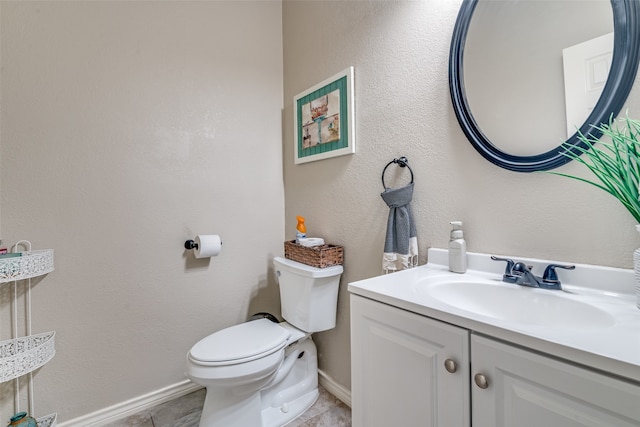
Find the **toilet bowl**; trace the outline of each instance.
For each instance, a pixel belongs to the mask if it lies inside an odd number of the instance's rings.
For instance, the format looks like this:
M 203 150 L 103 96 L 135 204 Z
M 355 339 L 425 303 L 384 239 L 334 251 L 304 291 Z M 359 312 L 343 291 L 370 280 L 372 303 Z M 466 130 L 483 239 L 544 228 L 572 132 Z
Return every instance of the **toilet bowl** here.
M 310 333 L 335 328 L 338 288 L 343 266 L 335 266 L 322 269 L 312 267 L 283 258 L 274 258 L 274 264 L 280 288 L 282 312 L 285 322 L 277 323 L 266 318 L 253 320 L 218 331 L 204 338 L 193 346 L 187 356 L 186 375 L 194 382 L 207 388 L 206 396 L 199 427 L 280 427 L 295 419 L 310 407 L 318 396 L 317 351 Z

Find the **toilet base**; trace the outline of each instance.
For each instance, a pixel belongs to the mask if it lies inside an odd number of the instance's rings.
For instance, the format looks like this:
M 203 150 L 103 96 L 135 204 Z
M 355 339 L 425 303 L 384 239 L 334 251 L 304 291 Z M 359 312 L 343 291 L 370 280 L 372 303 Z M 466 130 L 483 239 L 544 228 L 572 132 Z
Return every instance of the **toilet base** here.
M 199 427 L 282 427 L 297 418 L 313 405 L 319 396 L 318 385 L 317 352 L 315 345 L 310 336 L 286 348 L 285 360 L 273 378 L 272 383 L 267 384 L 261 389 L 247 395 L 235 393 L 231 390 L 208 388 L 202 415 Z M 287 363 L 287 356 L 292 356 L 291 363 Z
M 317 400 L 319 396 L 319 391 L 315 389 L 287 404 L 285 410 L 288 412 L 283 412 L 283 408 L 267 408 L 262 411 L 262 427 L 279 427 L 284 426 L 296 419 L 308 410 Z
M 318 387 L 317 352 L 314 342 L 308 337 L 287 349 L 287 353 L 300 352 L 298 358 L 284 380 L 260 391 L 261 397 L 262 427 L 282 427 L 301 415 L 314 404 L 319 395 Z

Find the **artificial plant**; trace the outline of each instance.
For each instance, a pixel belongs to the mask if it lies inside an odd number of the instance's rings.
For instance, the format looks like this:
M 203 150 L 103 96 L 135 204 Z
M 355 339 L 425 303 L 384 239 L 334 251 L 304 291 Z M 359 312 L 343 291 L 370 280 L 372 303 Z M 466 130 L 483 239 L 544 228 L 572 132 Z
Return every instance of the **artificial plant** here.
M 561 146 L 567 150 L 561 153 L 587 167 L 596 176 L 597 182 L 588 179 L 563 173 L 555 172 L 551 173 L 585 182 L 603 190 L 616 197 L 640 224 L 640 203 L 639 196 L 640 170 L 639 158 L 640 150 L 640 121 L 631 119 L 627 117 L 616 121 L 612 116 L 607 124 L 592 127 L 602 133 L 602 139 L 598 139 L 590 134 L 585 135 L 578 130 L 577 138 L 584 143 L 585 147 L 577 144 L 565 143 Z

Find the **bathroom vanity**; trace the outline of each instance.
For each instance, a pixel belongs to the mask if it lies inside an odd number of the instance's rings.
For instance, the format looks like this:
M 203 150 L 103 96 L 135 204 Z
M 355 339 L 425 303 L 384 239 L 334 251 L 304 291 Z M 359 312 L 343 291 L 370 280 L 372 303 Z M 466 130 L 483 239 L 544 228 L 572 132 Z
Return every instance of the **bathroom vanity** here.
M 439 249 L 429 249 L 429 264 L 414 269 L 351 283 L 352 414 L 354 427 L 398 426 L 495 427 L 640 426 L 640 310 L 635 306 L 633 271 L 577 264 L 575 270 L 558 272 L 564 290 L 556 291 L 526 287 L 502 281 L 505 264 L 492 261 L 489 255 L 469 253 L 469 271 L 464 274 L 450 273 L 447 268 L 447 251 Z M 515 258 L 531 266 L 539 274 L 550 261 Z

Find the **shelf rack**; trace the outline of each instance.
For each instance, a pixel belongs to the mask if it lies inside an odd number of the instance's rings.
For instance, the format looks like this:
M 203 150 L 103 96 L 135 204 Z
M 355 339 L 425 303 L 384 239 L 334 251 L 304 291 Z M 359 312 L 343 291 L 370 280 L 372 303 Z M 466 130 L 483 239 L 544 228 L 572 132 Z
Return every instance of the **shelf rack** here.
M 0 284 L 22 280 L 31 278 L 46 274 L 54 270 L 54 254 L 53 250 L 48 249 L 46 250 L 41 250 L 22 252 L 21 256 L 6 258 L 0 258 Z
M 34 414 L 32 372 L 41 367 L 51 360 L 55 354 L 55 331 L 36 334 L 31 333 L 31 279 L 52 272 L 54 268 L 54 253 L 52 249 L 31 251 L 31 242 L 21 240 L 13 248 L 13 252 L 17 253 L 17 248 L 21 245 L 29 249 L 17 255 L 0 258 L 0 286 L 9 283 L 13 283 L 13 304 L 12 339 L 0 341 L 0 383 L 14 380 L 14 406 L 15 412 L 19 412 L 19 378 L 28 374 L 29 388 L 28 386 L 29 413 Z M 18 336 L 17 304 L 19 283 L 26 285 L 26 336 Z M 36 419 L 38 427 L 55 427 L 57 423 L 57 414 L 53 413 Z

